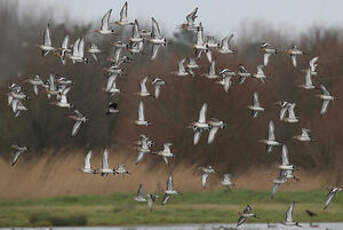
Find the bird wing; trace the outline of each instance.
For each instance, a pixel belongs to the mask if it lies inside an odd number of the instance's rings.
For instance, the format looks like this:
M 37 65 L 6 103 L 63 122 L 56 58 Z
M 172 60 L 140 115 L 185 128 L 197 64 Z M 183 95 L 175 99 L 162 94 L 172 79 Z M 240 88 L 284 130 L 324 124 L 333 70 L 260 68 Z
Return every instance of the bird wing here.
M 145 77 L 145 79 L 144 77 L 140 83 L 141 93 L 145 93 L 144 94 L 148 93 L 147 87 L 146 86 L 146 82 L 148 79 L 148 77 Z
M 137 197 L 144 197 L 143 189 L 142 184 L 140 184 L 137 192 Z
M 228 76 L 223 79 L 224 80 L 224 84 L 223 87 L 225 92 L 227 93 L 231 86 L 232 81 L 231 83 L 232 76 Z
M 173 178 L 171 174 L 168 176 L 167 185 L 167 190 L 173 190 Z
M 296 104 L 297 103 L 293 103 L 289 105 L 288 108 L 288 114 L 289 118 L 294 119 L 296 118 L 294 109 Z
M 323 95 L 327 96 L 331 96 L 330 95 L 329 91 L 325 88 L 325 86 L 321 84 L 320 87 L 321 90 Z
M 103 154 L 102 163 L 102 168 L 105 169 L 109 169 L 108 158 L 108 151 L 109 150 L 105 149 Z
M 209 133 L 208 138 L 208 144 L 212 143 L 214 141 L 216 134 L 219 129 L 219 127 L 217 126 L 213 126 L 215 127 L 212 127 Z
M 293 212 L 295 204 L 293 201 L 287 210 L 286 213 L 286 222 L 293 222 Z
M 286 115 L 287 110 L 288 112 L 288 108 L 289 107 L 285 106 L 281 108 L 280 113 L 280 120 L 283 120 Z
M 162 200 L 162 205 L 168 204 L 167 203 L 170 197 L 170 195 L 165 193 Z
M 239 71 L 243 73 L 248 73 L 247 68 L 246 70 L 245 66 L 241 65 L 239 67 Z
M 15 114 L 17 112 L 19 101 L 18 99 L 12 99 L 12 105 L 11 103 L 12 107 L 12 110 Z
M 206 49 L 208 50 L 205 50 L 206 56 L 209 62 L 212 64 L 213 59 L 212 56 L 212 51 L 210 49 Z
M 96 54 L 94 53 L 91 54 L 91 55 L 95 62 L 98 62 L 98 58 Z
M 73 127 L 72 132 L 72 136 L 76 136 L 77 135 L 82 123 L 82 121 L 76 121 Z
M 264 75 L 263 69 L 264 65 L 258 65 L 257 68 L 257 74 Z
M 51 47 L 52 43 L 51 42 L 50 32 L 49 25 L 49 23 L 45 31 L 44 36 L 44 45 L 47 46 Z
M 296 55 L 291 55 L 291 60 L 294 67 L 298 66 L 297 65 Z
M 330 204 L 333 198 L 335 197 L 336 193 L 332 191 L 330 191 L 330 192 L 327 196 L 326 203 L 325 201 L 324 209 L 328 209 L 327 208 Z
M 120 12 L 120 21 L 124 21 L 127 20 L 127 16 L 128 4 L 126 1 L 122 8 Z
M 160 88 L 161 86 L 157 84 L 156 84 L 154 88 L 154 97 L 157 98 L 159 97 L 160 92 Z
M 256 107 L 260 107 L 260 105 L 257 92 L 254 92 L 253 97 L 253 105 Z
M 194 10 L 186 16 L 186 18 L 188 25 L 193 25 L 194 23 L 194 21 L 197 16 L 196 16 L 198 9 L 198 7 L 194 8 L 196 9 L 192 9 Z
M 215 76 L 215 61 L 213 60 L 210 65 L 209 71 L 209 75 L 213 76 L 214 74 Z
M 186 58 L 183 58 L 178 64 L 178 71 L 181 73 L 185 72 L 184 61 L 185 63 Z
M 282 145 L 281 161 L 282 165 L 289 165 L 288 154 L 288 149 L 286 145 Z
M 152 37 L 155 38 L 160 38 L 161 36 L 159 26 L 155 18 L 153 16 L 152 18 Z
M 92 154 L 92 150 L 90 150 L 87 154 L 85 158 L 85 164 L 84 168 L 89 169 L 91 168 L 91 163 L 90 162 Z
M 144 115 L 144 108 L 142 100 L 139 105 L 138 114 L 138 120 L 140 121 L 144 121 L 145 120 Z
M 309 135 L 310 130 L 303 128 L 302 127 L 302 132 L 301 136 L 306 138 L 310 138 Z
M 196 145 L 199 141 L 200 140 L 201 132 L 199 131 L 195 131 L 194 133 L 193 144 Z
M 275 140 L 274 129 L 274 125 L 273 121 L 271 121 L 269 122 L 269 126 L 268 139 L 271 140 Z
M 83 114 L 77 110 L 74 110 L 74 111 L 78 118 L 82 118 L 83 116 Z
M 323 100 L 322 107 L 321 108 L 321 112 L 320 113 L 322 114 L 326 113 L 328 105 L 330 101 L 328 100 Z
M 109 21 L 112 11 L 112 9 L 110 9 L 103 17 L 101 21 L 101 30 L 107 31 L 109 28 Z
M 271 53 L 265 53 L 264 56 L 264 66 L 267 66 L 269 61 L 269 57 L 271 56 Z
M 38 96 L 39 91 L 38 93 L 38 86 L 37 85 L 33 85 L 33 90 L 36 96 L 37 94 Z
M 159 44 L 154 44 L 152 47 L 152 53 L 151 60 L 155 60 L 157 56 L 160 46 Z
M 68 103 L 67 98 L 66 96 L 62 94 L 60 98 L 60 103 L 65 104 L 67 104 Z
M 305 84 L 308 85 L 312 85 L 311 74 L 311 73 L 310 69 L 308 69 L 306 70 L 305 79 Z
M 314 72 L 316 68 L 317 65 L 316 64 L 317 60 L 318 62 L 319 57 L 318 56 L 313 58 L 312 58 L 309 63 L 311 71 Z
M 113 74 L 109 76 L 107 80 L 106 90 L 104 91 L 110 91 L 111 88 L 116 88 L 116 81 L 115 83 L 117 76 L 116 74 Z
M 171 144 L 170 143 L 166 143 L 162 146 L 164 146 L 164 150 L 162 151 L 169 153 L 171 152 L 170 148 Z
M 73 47 L 73 51 L 72 55 L 76 57 L 77 56 L 79 56 L 79 48 L 78 50 L 79 44 L 81 39 L 79 38 L 74 42 Z
M 169 163 L 167 157 L 163 156 L 162 158 L 164 162 L 168 165 Z
M 244 223 L 245 222 L 247 218 L 243 216 L 240 216 L 237 222 L 237 227 Z
M 206 122 L 206 118 L 207 108 L 208 107 L 207 103 L 204 103 L 200 111 L 199 116 L 199 122 L 204 123 Z
M 274 198 L 279 188 L 280 184 L 278 183 L 274 183 L 273 188 L 272 186 L 271 199 L 273 199 Z
M 19 150 L 15 151 L 13 160 L 12 161 L 11 167 L 12 166 L 13 167 L 19 159 L 23 151 Z
M 68 49 L 69 39 L 69 35 L 67 34 L 64 38 L 62 42 L 62 46 L 61 44 L 62 49 Z
M 140 163 L 143 159 L 144 157 L 144 152 L 142 151 L 141 150 L 138 154 L 137 158 L 136 159 L 136 164 Z
M 132 38 L 139 38 L 140 36 L 139 30 L 138 25 L 139 27 L 138 22 L 139 21 L 135 20 L 134 25 L 132 29 L 132 36 L 131 34 Z
M 221 42 L 221 48 L 224 49 L 229 49 L 229 44 L 228 46 L 229 39 L 232 37 L 227 36 L 223 38 Z M 231 36 L 233 36 L 232 34 Z
M 202 179 L 201 177 L 202 183 L 202 187 L 205 188 L 206 186 L 207 179 L 209 175 L 207 173 L 203 173 L 205 174 L 202 174 Z
M 84 52 L 85 42 L 84 38 L 82 38 L 79 43 L 78 46 L 78 54 L 80 57 L 84 57 Z
M 154 201 L 152 197 L 150 195 L 149 197 L 148 202 L 148 206 L 151 213 L 153 208 L 154 202 Z
M 9 95 L 8 96 L 8 105 L 11 105 L 13 100 L 13 97 Z

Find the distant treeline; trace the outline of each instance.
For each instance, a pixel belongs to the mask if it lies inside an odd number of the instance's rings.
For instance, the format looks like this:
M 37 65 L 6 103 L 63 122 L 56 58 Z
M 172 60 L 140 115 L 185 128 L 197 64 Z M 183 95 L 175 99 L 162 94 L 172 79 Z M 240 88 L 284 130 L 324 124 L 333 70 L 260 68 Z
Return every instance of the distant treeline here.
M 296 39 L 282 35 L 279 31 L 270 30 L 262 26 L 257 30 L 245 31 L 241 37 L 237 36 L 233 37 L 233 44 L 238 51 L 236 55 L 221 55 L 214 52 L 217 71 L 226 68 L 236 70 L 240 63 L 245 65 L 250 72 L 256 72 L 256 66 L 263 63 L 263 55 L 260 50 L 260 43 L 266 41 L 281 49 L 290 48 L 294 43 L 308 54 L 299 58 L 296 70 L 292 65 L 289 56 L 283 53 L 271 57 L 269 65 L 264 69 L 268 79 L 265 85 L 255 79 L 248 79 L 243 85 L 239 85 L 237 79 L 227 94 L 220 86 L 200 75 L 208 71 L 209 64 L 204 55 L 199 61 L 201 67 L 196 73 L 195 79 L 174 76 L 171 72 L 176 70 L 178 61 L 184 57 L 195 56 L 191 46 L 194 34 L 176 31 L 171 43 L 165 48 L 160 49 L 159 57 L 154 62 L 148 61 L 152 45 L 145 43 L 144 56 L 134 58 L 134 62 L 125 65 L 124 69 L 126 74 L 117 82 L 122 92 L 119 97 L 112 99 L 119 103 L 120 114 L 108 117 L 104 111 L 109 99 L 103 90 L 106 82 L 106 73 L 102 70 L 107 64 L 106 58 L 113 52 L 112 42 L 119 39 L 125 40 L 130 30 L 118 31 L 116 36 L 105 37 L 91 33 L 97 24 L 77 25 L 70 21 L 66 24 L 56 24 L 44 15 L 40 18 L 26 16 L 19 19 L 17 5 L 8 1 L 0 2 L 0 61 L 1 91 L 3 95 L 0 99 L 0 151 L 7 154 L 10 150 L 9 146 L 15 143 L 28 146 L 31 151 L 30 156 L 42 154 L 48 149 L 61 150 L 99 148 L 112 145 L 117 149 L 130 149 L 131 143 L 143 133 L 151 137 L 155 142 L 154 148 L 159 149 L 166 142 L 172 142 L 177 156 L 175 161 L 203 164 L 209 163 L 222 170 L 239 173 L 250 167 L 267 166 L 279 161 L 281 151 L 277 148 L 270 154 L 266 153 L 264 145 L 257 141 L 267 136 L 267 128 L 269 120 L 274 120 L 277 139 L 287 144 L 291 160 L 299 167 L 312 170 L 337 169 L 338 175 L 342 175 L 343 145 L 343 107 L 340 99 L 330 104 L 327 112 L 324 116 L 320 116 L 321 100 L 315 97 L 319 90 L 306 91 L 296 86 L 304 82 L 304 73 L 301 69 L 307 68 L 308 60 L 319 55 L 319 76 L 313 76 L 314 85 L 324 84 L 333 95 L 342 98 L 343 50 L 342 30 L 333 28 L 312 28 L 302 34 Z M 69 96 L 75 107 L 89 118 L 89 122 L 82 127 L 77 137 L 70 137 L 73 121 L 66 116 L 73 112 L 50 105 L 45 93 L 41 91 L 39 96 L 34 96 L 31 85 L 23 84 L 22 80 L 38 74 L 44 79 L 48 78 L 49 73 L 72 78 L 75 84 Z M 85 35 L 86 40 L 96 42 L 104 52 L 100 57 L 100 63 L 74 64 L 68 63 L 65 67 L 54 54 L 43 58 L 35 45 L 41 43 L 44 29 L 49 22 L 53 45 L 59 47 L 65 34 L 71 34 L 71 41 Z M 206 141 L 207 134 L 203 134 L 197 147 L 192 145 L 193 131 L 185 128 L 189 122 L 198 119 L 199 110 L 204 102 L 208 103 L 208 118 L 214 117 L 227 122 L 229 127 L 219 131 L 214 143 L 209 145 Z M 132 93 L 139 91 L 139 82 L 146 75 L 163 78 L 168 84 L 162 87 L 160 99 L 144 98 L 146 118 L 153 124 L 147 128 L 137 127 L 132 123 L 137 117 L 137 110 L 140 98 Z M 7 104 L 7 87 L 12 81 L 23 85 L 30 99 L 26 104 L 29 110 L 16 119 Z M 279 108 L 273 103 L 280 100 L 296 102 L 295 110 L 301 121 L 296 124 L 279 123 Z M 259 94 L 260 103 L 266 110 L 255 119 L 252 118 L 246 106 L 252 103 L 252 96 L 255 91 Z M 296 142 L 291 136 L 300 134 L 302 127 L 312 130 L 311 134 L 315 142 L 305 144 Z M 132 149 L 132 155 L 137 154 Z

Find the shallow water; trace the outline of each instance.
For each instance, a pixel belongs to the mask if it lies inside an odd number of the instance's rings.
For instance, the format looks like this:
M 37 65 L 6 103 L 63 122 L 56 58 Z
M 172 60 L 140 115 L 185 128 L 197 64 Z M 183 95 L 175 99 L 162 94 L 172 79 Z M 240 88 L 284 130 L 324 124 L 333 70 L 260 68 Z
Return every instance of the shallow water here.
M 266 223 L 250 224 L 244 224 L 236 229 L 236 224 L 195 224 L 163 225 L 157 225 L 151 226 L 147 225 L 143 226 L 117 227 L 62 227 L 40 228 L 14 228 L 14 229 L 19 230 L 54 230 L 52 229 L 61 230 L 219 230 L 219 226 L 224 226 L 228 230 L 233 230 L 237 229 L 242 230 L 262 230 L 266 229 L 273 230 L 279 229 L 282 230 L 291 229 L 314 230 L 343 230 L 343 222 L 338 222 L 336 223 L 324 223 L 312 224 L 316 227 L 310 227 L 308 223 L 301 223 L 302 227 L 303 228 L 299 228 L 295 226 L 285 226 L 281 224 L 272 224 L 268 227 Z M 2 230 L 14 230 L 11 228 L 0 228 Z

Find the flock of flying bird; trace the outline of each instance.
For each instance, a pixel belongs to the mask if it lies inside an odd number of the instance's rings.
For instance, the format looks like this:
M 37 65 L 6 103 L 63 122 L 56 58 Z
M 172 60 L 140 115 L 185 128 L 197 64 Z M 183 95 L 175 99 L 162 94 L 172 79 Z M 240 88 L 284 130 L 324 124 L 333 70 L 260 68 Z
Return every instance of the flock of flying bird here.
M 212 52 L 234 55 L 237 51 L 230 46 L 233 35 L 226 36 L 221 42 L 217 42 L 213 36 L 204 37 L 204 28 L 202 23 L 195 24 L 198 8 L 196 8 L 186 16 L 186 23 L 181 24 L 180 29 L 194 32 L 197 41 L 192 45 L 195 52 L 195 57 L 183 58 L 178 64 L 178 70 L 171 73 L 181 77 L 196 77 L 195 71 L 199 66 L 196 61 L 204 54 L 210 63 L 209 72 L 201 75 L 207 78 L 214 79 L 216 84 L 221 84 L 227 93 L 233 83 L 233 79 L 236 75 L 241 85 L 248 79 L 257 79 L 264 83 L 267 78 L 262 69 L 267 66 L 271 57 L 283 52 L 289 55 L 293 66 L 297 68 L 297 57 L 306 54 L 295 46 L 287 50 L 282 51 L 273 47 L 268 42 L 263 42 L 260 47 L 264 54 L 263 64 L 257 66 L 256 74 L 249 72 L 243 65 L 239 65 L 239 70 L 235 72 L 227 68 L 217 73 L 215 66 L 215 60 L 212 56 Z M 138 21 L 128 21 L 128 5 L 126 1 L 120 12 L 120 17 L 118 21 L 110 22 L 112 10 L 110 10 L 102 17 L 100 29 L 93 32 L 105 35 L 115 34 L 114 26 L 126 27 L 131 26 L 132 32 L 127 43 L 120 41 L 113 43 L 115 50 L 112 56 L 108 58 L 110 65 L 104 69 L 108 74 L 107 84 L 104 89 L 111 99 L 114 95 L 120 94 L 120 90 L 117 86 L 116 81 L 123 74 L 122 65 L 133 61 L 132 56 L 142 54 L 146 40 L 152 44 L 151 60 L 156 60 L 161 46 L 167 46 L 168 42 L 165 36 L 161 34 L 158 23 L 152 16 L 152 30 L 150 31 L 140 28 Z M 68 94 L 72 89 L 73 80 L 51 74 L 45 82 L 37 75 L 31 79 L 27 79 L 23 82 L 32 85 L 34 94 L 39 95 L 39 89 L 43 89 L 53 105 L 74 110 L 74 114 L 69 116 L 75 123 L 72 129 L 72 136 L 77 135 L 83 123 L 89 120 L 68 101 Z M 73 44 L 69 46 L 69 35 L 66 35 L 60 48 L 53 47 L 51 39 L 49 25 L 44 32 L 43 44 L 38 45 L 44 57 L 50 53 L 58 57 L 64 66 L 69 60 L 73 63 L 89 63 L 89 59 L 85 54 L 85 38 L 77 38 Z M 268 152 L 272 151 L 273 147 L 281 146 L 281 157 L 280 174 L 274 181 L 271 198 L 275 196 L 280 185 L 285 184 L 291 179 L 298 180 L 295 176 L 296 166 L 289 162 L 287 145 L 278 142 L 274 134 L 274 122 L 269 121 L 268 138 L 260 141 L 265 144 Z M 216 118 L 206 119 L 208 103 L 204 103 L 200 109 L 198 121 L 190 122 L 188 128 L 192 129 L 194 133 L 193 145 L 199 142 L 201 134 L 208 131 L 208 144 L 213 143 L 218 131 L 226 127 L 227 123 Z M 141 134 L 135 148 L 138 152 L 136 164 L 141 163 L 147 153 L 159 156 L 167 166 L 170 160 L 176 156 L 171 149 L 172 143 L 165 143 L 160 151 L 152 151 L 153 142 L 148 136 Z M 84 166 L 81 171 L 87 174 L 99 174 L 103 176 L 118 174 L 123 175 L 131 173 L 120 162 L 117 168 L 109 167 L 108 150 L 103 151 L 102 168 L 91 168 L 92 151 L 89 151 L 85 158 Z M 28 110 L 24 103 L 28 98 L 22 86 L 12 82 L 9 87 L 8 104 L 11 108 L 15 117 L 19 117 L 21 113 Z M 151 79 L 144 77 L 140 83 L 140 91 L 136 93 L 142 98 L 150 96 L 158 100 L 161 91 L 161 87 L 166 85 L 166 81 L 160 78 Z M 276 103 L 280 108 L 280 121 L 291 123 L 297 123 L 300 119 L 295 114 L 295 102 L 280 101 Z M 317 75 L 318 56 L 310 60 L 309 65 L 305 71 L 305 84 L 298 86 L 308 90 L 319 88 L 312 84 L 311 77 Z M 141 183 L 138 189 L 137 196 L 133 198 L 138 202 L 147 202 L 150 210 L 152 211 L 154 203 L 160 196 L 150 193 L 145 196 Z M 161 203 L 165 205 L 172 196 L 182 194 L 174 189 L 173 178 L 171 172 L 168 177 L 166 189 Z M 336 100 L 324 86 L 319 86 L 322 93 L 315 96 L 323 100 L 321 114 L 326 113 L 329 102 Z M 252 105 L 246 106 L 252 113 L 254 119 L 265 110 L 260 103 L 258 93 L 254 91 Z M 138 117 L 134 124 L 149 127 L 150 123 L 144 116 L 144 105 L 142 99 L 138 106 Z M 198 169 L 202 170 L 201 184 L 205 188 L 209 175 L 218 173 L 213 167 L 209 165 Z M 298 222 L 293 221 L 294 202 L 292 202 L 286 213 L 285 225 L 294 226 L 300 226 Z M 238 220 L 237 226 L 241 225 L 250 217 L 257 217 L 248 204 Z M 102 52 L 95 43 L 90 43 L 87 53 L 91 56 L 94 62 L 98 62 L 98 55 Z M 292 138 L 302 142 L 311 142 L 310 129 L 302 128 L 302 133 Z M 20 157 L 28 148 L 24 146 L 12 145 L 15 150 L 12 166 L 14 166 Z M 343 189 L 333 187 L 328 194 L 324 208 L 325 210 L 337 193 Z M 230 173 L 224 173 L 222 183 L 229 191 L 233 185 Z M 119 112 L 118 103 L 110 102 L 107 107 L 106 114 L 115 114 Z M 154 88 L 152 95 L 147 88 L 146 83 L 150 83 Z M 123 55 L 124 50 L 131 54 L 131 57 Z

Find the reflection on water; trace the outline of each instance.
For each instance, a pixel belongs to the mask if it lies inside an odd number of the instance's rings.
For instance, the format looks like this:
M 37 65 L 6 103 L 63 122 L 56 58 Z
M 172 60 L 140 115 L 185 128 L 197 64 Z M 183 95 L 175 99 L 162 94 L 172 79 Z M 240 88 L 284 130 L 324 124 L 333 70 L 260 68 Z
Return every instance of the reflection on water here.
M 165 225 L 157 226 L 159 225 L 150 226 L 146 225 L 146 226 L 117 227 L 62 227 L 40 228 L 0 228 L 0 230 L 55 230 L 53 229 L 60 230 L 268 230 L 283 230 L 290 229 L 313 230 L 343 230 L 343 222 L 337 223 L 321 223 L 315 224 L 311 227 L 308 223 L 301 223 L 302 228 L 294 226 L 285 226 L 281 224 L 271 224 L 267 225 L 266 223 L 252 224 L 245 224 L 237 228 L 235 224 L 195 224 Z

